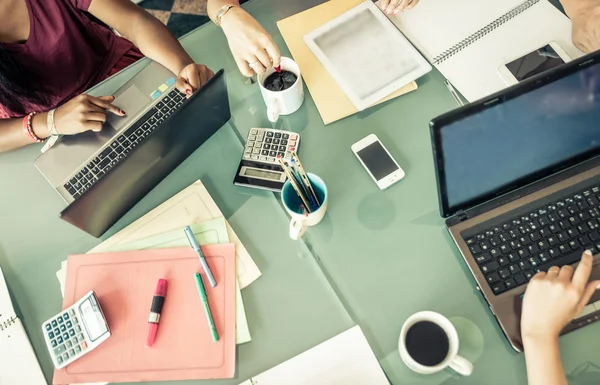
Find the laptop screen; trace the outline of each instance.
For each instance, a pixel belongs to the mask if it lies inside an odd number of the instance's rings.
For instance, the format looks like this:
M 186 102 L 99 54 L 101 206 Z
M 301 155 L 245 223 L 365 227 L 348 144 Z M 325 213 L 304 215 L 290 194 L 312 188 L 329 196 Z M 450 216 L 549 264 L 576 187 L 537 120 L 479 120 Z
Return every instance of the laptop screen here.
M 600 64 L 595 64 L 540 87 L 487 108 L 446 125 L 439 130 L 436 146 L 443 165 L 439 171 L 440 183 L 445 183 L 446 210 L 452 215 L 457 210 L 499 195 L 521 186 L 532 179 L 546 176 L 554 172 L 561 166 L 570 164 L 573 160 L 586 159 L 600 152 Z

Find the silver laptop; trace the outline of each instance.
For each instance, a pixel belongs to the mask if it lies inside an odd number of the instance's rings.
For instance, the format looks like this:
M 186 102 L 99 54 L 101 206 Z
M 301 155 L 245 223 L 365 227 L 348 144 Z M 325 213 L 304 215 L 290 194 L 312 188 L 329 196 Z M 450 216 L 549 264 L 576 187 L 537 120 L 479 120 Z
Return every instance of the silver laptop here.
M 55 145 L 35 161 L 35 165 L 53 187 L 67 203 L 71 203 L 89 189 L 121 160 L 127 156 L 129 152 L 139 144 L 169 116 L 175 112 L 185 102 L 185 96 L 175 88 L 176 77 L 166 68 L 155 62 L 151 62 L 113 95 L 117 98 L 113 104 L 125 111 L 127 115 L 123 118 L 108 112 L 107 121 L 100 133 L 88 132 L 79 135 L 62 137 Z

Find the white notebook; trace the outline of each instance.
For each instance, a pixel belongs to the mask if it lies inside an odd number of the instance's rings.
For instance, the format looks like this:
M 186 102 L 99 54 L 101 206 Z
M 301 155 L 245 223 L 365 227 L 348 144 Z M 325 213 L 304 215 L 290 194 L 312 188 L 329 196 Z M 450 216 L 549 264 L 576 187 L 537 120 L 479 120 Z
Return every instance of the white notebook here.
M 0 267 L 0 385 L 47 385 L 44 377 L 34 352 L 29 341 L 25 330 L 13 307 L 4 277 Z
M 285 362 L 265 372 L 246 381 L 239 385 L 375 385 L 390 385 L 388 381 L 359 326 L 356 326 Z
M 544 46 L 552 41 L 557 42 L 573 60 L 583 54 L 571 42 L 571 21 L 546 0 L 422 0 L 414 9 L 389 17 L 392 21 L 403 33 L 440 72 L 471 102 L 506 88 L 508 85 L 498 72 L 498 67 Z

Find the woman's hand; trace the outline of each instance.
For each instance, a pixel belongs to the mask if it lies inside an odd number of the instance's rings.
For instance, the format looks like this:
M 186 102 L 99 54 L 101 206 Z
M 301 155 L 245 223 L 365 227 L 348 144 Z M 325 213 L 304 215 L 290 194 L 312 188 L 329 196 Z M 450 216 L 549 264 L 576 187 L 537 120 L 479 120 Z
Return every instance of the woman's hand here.
M 595 2 L 593 3 L 581 3 L 587 5 L 578 10 L 575 14 L 571 15 L 572 25 L 572 39 L 575 46 L 586 53 L 593 52 L 600 49 L 600 2 Z
M 180 72 L 178 76 L 176 85 L 179 91 L 189 96 L 198 89 L 211 78 L 215 74 L 209 68 L 204 65 L 193 63 L 183 68 Z
M 106 119 L 107 111 L 119 116 L 124 116 L 126 113 L 112 104 L 115 98 L 114 96 L 107 96 L 95 97 L 83 94 L 74 98 L 57 109 L 54 116 L 55 126 L 58 133 L 62 135 L 73 135 L 88 131 L 98 132 L 102 130 L 102 126 Z
M 387 15 L 396 14 L 399 12 L 408 10 L 413 8 L 420 0 L 382 0 L 380 6 L 380 7 Z
M 541 272 L 535 275 L 529 283 L 524 297 L 521 324 L 522 337 L 525 345 L 529 339 L 540 341 L 544 340 L 548 341 L 557 340 L 561 330 L 579 314 L 588 303 L 600 284 L 600 280 L 588 282 L 592 270 L 593 258 L 590 252 L 586 251 L 575 271 L 569 264 L 560 268 L 553 266 L 546 272 Z
M 257 21 L 253 17 L 240 7 L 234 7 L 227 12 L 221 20 L 221 25 L 229 44 L 230 49 L 241 73 L 246 76 L 250 77 L 256 73 L 264 73 L 267 68 L 279 66 L 281 55 L 277 46 L 274 42 L 271 37 Z

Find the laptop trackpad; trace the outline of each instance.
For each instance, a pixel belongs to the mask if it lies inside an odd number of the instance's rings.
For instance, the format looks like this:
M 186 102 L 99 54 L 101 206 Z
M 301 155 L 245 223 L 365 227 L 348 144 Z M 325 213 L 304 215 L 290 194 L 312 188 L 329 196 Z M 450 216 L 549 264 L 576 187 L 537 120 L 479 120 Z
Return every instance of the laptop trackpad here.
M 107 123 L 111 125 L 115 130 L 119 130 L 149 104 L 150 98 L 142 93 L 137 86 L 132 85 L 119 95 L 112 104 L 126 112 L 127 116 L 121 117 L 109 112 L 107 116 Z

